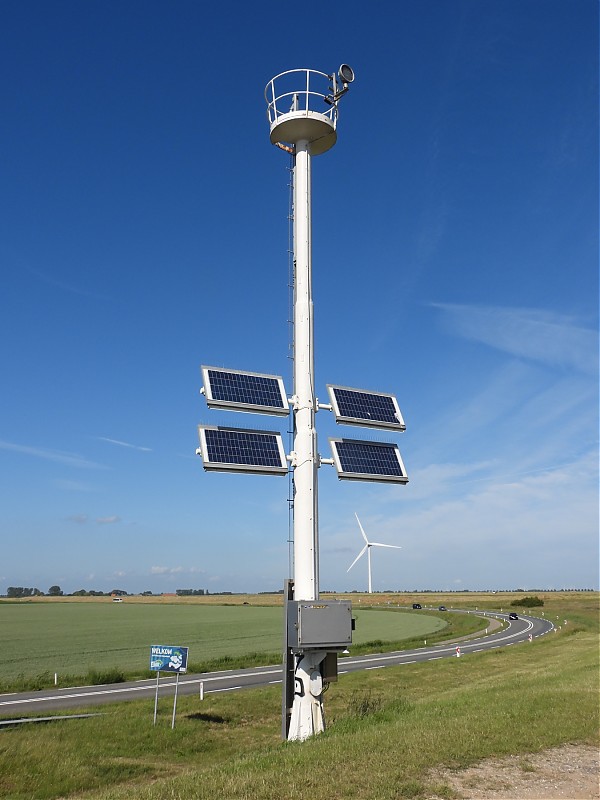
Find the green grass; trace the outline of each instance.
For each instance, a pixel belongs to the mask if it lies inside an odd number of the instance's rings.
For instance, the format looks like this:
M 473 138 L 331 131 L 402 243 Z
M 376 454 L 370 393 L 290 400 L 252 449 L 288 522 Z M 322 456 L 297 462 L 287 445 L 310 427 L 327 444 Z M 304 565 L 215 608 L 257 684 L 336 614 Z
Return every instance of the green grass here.
M 153 700 L 105 707 L 106 716 L 0 731 L 0 796 L 16 800 L 51 800 L 66 796 L 91 800 L 177 800 L 226 798 L 230 800 L 267 800 L 306 795 L 319 800 L 426 798 L 435 791 L 449 800 L 454 796 L 431 772 L 437 767 L 460 768 L 490 756 L 525 755 L 567 742 L 598 743 L 598 618 L 597 597 L 570 608 L 555 606 L 551 612 L 570 623 L 559 632 L 514 647 L 452 659 L 344 675 L 325 695 L 328 728 L 325 734 L 303 743 L 280 744 L 280 691 L 278 687 L 227 694 L 180 698 L 176 729 L 170 730 L 172 701 L 162 700 L 157 727 L 152 726 Z
M 118 604 L 105 600 L 87 603 L 0 603 L 0 627 L 2 631 L 3 659 L 0 681 L 0 692 L 41 688 L 53 685 L 56 672 L 59 686 L 115 681 L 145 675 L 148 669 L 150 646 L 154 644 L 175 644 L 189 647 L 189 670 L 196 671 L 278 662 L 281 658 L 283 612 L 281 607 L 194 605 L 179 604 L 165 605 L 126 602 Z M 357 624 L 354 640 L 358 647 L 368 641 L 399 642 L 433 636 L 448 628 L 448 618 L 394 610 L 361 608 L 355 612 Z

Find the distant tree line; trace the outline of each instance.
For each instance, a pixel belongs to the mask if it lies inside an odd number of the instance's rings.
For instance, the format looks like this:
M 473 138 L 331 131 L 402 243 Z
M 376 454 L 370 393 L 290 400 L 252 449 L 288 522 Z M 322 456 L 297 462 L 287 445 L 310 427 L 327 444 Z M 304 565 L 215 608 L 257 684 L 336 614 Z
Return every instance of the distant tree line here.
M 9 586 L 7 590 L 7 597 L 12 598 L 19 598 L 37 596 L 43 596 L 44 592 L 40 591 L 38 588 L 18 587 Z
M 8 586 L 6 597 L 11 598 L 21 598 L 41 596 L 63 596 L 65 594 L 59 585 L 54 585 L 49 588 L 47 594 L 37 588 Z M 127 591 L 120 589 L 114 589 L 109 592 L 105 592 L 92 590 L 80 589 L 73 592 L 68 596 L 127 596 Z
M 5 597 L 15 599 L 44 596 L 56 597 L 65 596 L 65 594 L 59 585 L 52 585 L 46 593 L 35 587 L 8 586 Z M 385 592 L 377 591 L 373 594 L 427 594 L 443 592 L 460 594 L 469 593 L 470 589 L 450 590 L 414 589 L 412 590 L 385 590 Z M 107 592 L 85 589 L 81 588 L 66 596 L 118 596 L 128 596 L 128 592 L 122 589 L 113 589 Z M 206 589 L 176 589 L 176 596 L 202 596 L 207 595 L 228 596 L 236 594 L 245 594 L 245 592 L 238 592 L 224 591 L 211 593 Z M 517 606 L 529 607 L 544 606 L 543 600 L 536 596 L 526 596 L 515 600 L 510 605 Z M 591 592 L 596 590 L 591 588 L 585 589 L 578 588 L 574 589 L 563 588 L 565 589 L 536 589 L 532 591 L 541 591 L 546 593 L 557 592 Z M 525 589 L 505 589 L 503 590 L 480 590 L 484 592 L 496 594 L 507 593 L 525 593 Z M 283 589 L 275 590 L 259 591 L 258 594 L 283 594 Z M 142 596 L 153 596 L 154 593 L 150 590 L 138 593 Z M 335 590 L 322 590 L 323 594 L 337 594 Z M 355 589 L 345 593 L 356 594 L 364 594 Z
M 7 589 L 7 598 L 19 598 L 41 596 L 45 596 L 45 593 L 39 590 L 38 588 L 20 587 L 9 586 Z M 63 592 L 58 585 L 53 585 L 48 589 L 47 596 L 62 596 Z

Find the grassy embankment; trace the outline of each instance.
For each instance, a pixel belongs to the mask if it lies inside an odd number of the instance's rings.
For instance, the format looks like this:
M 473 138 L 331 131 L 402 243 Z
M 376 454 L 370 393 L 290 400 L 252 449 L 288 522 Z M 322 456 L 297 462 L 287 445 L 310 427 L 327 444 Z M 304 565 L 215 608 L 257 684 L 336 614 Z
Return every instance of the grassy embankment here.
M 187 696 L 180 699 L 176 729 L 170 730 L 171 704 L 164 702 L 156 729 L 152 727 L 152 702 L 112 705 L 105 716 L 0 732 L 0 795 L 15 800 L 68 797 L 92 800 L 121 800 L 134 796 L 140 800 L 224 798 L 232 800 L 310 796 L 317 800 L 351 798 L 423 798 L 434 794 L 448 799 L 457 796 L 446 786 L 437 784 L 430 771 L 440 766 L 462 767 L 489 756 L 531 753 L 566 742 L 598 743 L 598 595 L 575 596 L 547 601 L 544 609 L 563 629 L 528 644 L 463 657 L 342 676 L 326 695 L 328 730 L 324 735 L 303 743 L 280 744 L 279 687 L 206 697 L 205 702 Z

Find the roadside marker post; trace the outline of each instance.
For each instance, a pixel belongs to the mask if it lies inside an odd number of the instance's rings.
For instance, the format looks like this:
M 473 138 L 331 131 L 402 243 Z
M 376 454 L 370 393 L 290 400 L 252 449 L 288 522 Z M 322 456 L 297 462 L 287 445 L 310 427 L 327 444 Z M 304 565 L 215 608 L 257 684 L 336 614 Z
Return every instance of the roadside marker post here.
M 461 656 L 461 651 L 460 646 L 457 646 L 456 649 L 456 656 L 459 657 Z
M 171 727 L 173 730 L 175 726 L 176 710 L 177 704 L 178 694 L 179 670 L 176 674 L 176 678 L 175 691 L 173 709 L 172 719 L 172 723 Z
M 157 678 L 155 698 L 154 711 L 154 718 L 153 723 L 154 727 L 156 725 L 157 713 L 158 700 L 159 686 L 160 671 L 157 671 Z

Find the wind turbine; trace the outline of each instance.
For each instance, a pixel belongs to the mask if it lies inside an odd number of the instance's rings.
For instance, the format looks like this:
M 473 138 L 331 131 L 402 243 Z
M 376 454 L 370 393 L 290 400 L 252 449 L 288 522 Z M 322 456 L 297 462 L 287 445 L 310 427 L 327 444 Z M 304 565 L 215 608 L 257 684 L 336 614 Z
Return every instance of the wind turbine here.
M 363 537 L 366 543 L 365 545 L 348 569 L 348 573 L 366 551 L 367 552 L 368 568 L 368 593 L 372 593 L 372 583 L 371 560 L 371 548 L 374 546 L 384 547 L 396 549 L 402 549 L 400 546 L 385 544 L 374 542 L 369 542 L 356 512 L 355 515 Z

